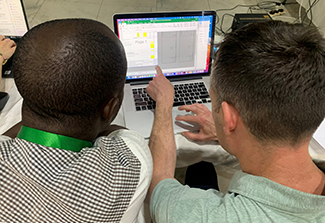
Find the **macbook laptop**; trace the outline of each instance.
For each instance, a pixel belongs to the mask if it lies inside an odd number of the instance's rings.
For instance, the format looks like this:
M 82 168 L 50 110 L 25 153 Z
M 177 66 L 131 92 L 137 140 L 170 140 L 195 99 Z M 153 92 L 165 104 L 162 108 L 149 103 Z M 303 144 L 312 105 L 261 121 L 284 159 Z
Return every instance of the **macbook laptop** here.
M 154 118 L 155 106 L 155 102 L 147 95 L 146 88 L 149 82 L 156 75 L 155 66 L 158 65 L 162 68 L 164 75 L 173 83 L 175 90 L 175 96 L 173 112 L 174 128 L 175 134 L 185 131 L 197 131 L 201 127 L 195 123 L 188 123 L 175 121 L 175 116 L 188 114 L 184 111 L 179 111 L 178 107 L 185 104 L 203 103 L 211 110 L 211 101 L 208 92 L 214 34 L 215 22 L 215 11 L 195 11 L 193 12 L 168 12 L 146 13 L 116 14 L 113 16 L 115 32 L 122 43 L 126 53 L 128 64 L 126 83 L 124 91 L 124 100 L 122 106 L 125 118 L 126 127 L 142 134 L 145 138 L 149 138 Z
M 0 0 L 0 34 L 15 41 L 17 45 L 19 39 L 29 30 L 28 25 L 24 9 L 22 0 Z M 12 56 L 3 67 L 2 72 L 2 77 L 12 77 L 11 67 L 12 65 Z

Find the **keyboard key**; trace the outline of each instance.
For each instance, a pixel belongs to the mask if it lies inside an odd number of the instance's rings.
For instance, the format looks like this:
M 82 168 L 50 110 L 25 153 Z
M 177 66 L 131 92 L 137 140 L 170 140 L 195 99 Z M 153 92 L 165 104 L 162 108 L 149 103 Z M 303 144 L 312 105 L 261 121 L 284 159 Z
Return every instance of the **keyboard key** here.
M 141 109 L 138 105 L 136 108 L 136 111 L 140 111 Z
M 180 101 L 178 102 L 174 102 L 173 106 L 176 107 L 174 106 L 178 106 L 185 105 L 184 101 Z
M 136 104 L 135 102 L 136 106 L 148 105 L 147 104 L 146 102 L 136 102 Z
M 147 107 L 145 106 L 140 107 L 143 109 L 141 110 L 147 110 Z
M 209 95 L 205 94 L 207 95 L 202 95 L 198 96 L 202 99 L 205 98 L 209 98 Z

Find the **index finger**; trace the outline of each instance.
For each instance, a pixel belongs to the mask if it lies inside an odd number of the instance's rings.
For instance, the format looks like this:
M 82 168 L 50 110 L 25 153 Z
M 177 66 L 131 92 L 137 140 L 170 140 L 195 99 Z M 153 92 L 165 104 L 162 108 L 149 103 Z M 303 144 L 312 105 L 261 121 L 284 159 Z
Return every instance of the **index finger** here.
M 157 72 L 157 76 L 163 75 L 163 73 L 160 67 L 161 66 L 156 65 L 158 66 L 155 66 L 156 72 Z
M 191 105 L 184 105 L 179 107 L 178 110 L 183 110 L 190 111 L 196 114 L 199 112 L 198 104 L 193 104 Z

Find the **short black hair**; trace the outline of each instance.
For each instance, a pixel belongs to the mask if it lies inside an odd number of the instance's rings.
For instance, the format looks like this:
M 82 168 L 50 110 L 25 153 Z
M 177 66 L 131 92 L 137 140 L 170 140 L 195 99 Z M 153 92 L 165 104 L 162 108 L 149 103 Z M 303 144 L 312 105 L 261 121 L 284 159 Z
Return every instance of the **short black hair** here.
M 291 24 L 279 21 L 269 21 L 271 22 L 254 23 L 241 28 L 227 35 L 218 50 L 211 77 L 211 87 L 217 97 L 217 109 L 224 100 L 238 109 L 244 123 L 251 133 L 261 142 L 288 142 L 293 145 L 312 135 L 325 117 L 325 40 L 315 27 L 305 27 L 299 24 Z
M 113 32 L 105 25 L 96 21 L 85 19 L 63 19 L 46 22 L 35 27 L 26 33 L 20 41 L 14 57 L 13 67 L 13 71 L 16 84 L 19 91 L 24 100 L 24 105 L 40 116 L 49 119 L 58 119 L 63 120 L 68 117 L 73 117 L 84 121 L 98 115 L 103 105 L 106 103 L 117 93 L 122 101 L 124 84 L 126 76 L 127 63 L 125 53 L 121 43 Z

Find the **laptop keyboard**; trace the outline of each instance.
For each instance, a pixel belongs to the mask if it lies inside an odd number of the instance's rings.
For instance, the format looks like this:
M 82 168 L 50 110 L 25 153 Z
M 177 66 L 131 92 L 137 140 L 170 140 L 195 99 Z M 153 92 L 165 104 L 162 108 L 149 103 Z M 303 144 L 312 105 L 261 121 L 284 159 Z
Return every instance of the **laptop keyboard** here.
M 176 84 L 174 85 L 175 93 L 173 106 L 189 105 L 197 103 L 207 103 L 211 102 L 210 97 L 206 88 L 204 82 L 196 82 L 198 83 Z M 145 88 L 137 88 L 132 90 L 136 111 L 149 110 L 155 109 L 155 102 L 147 93 Z

